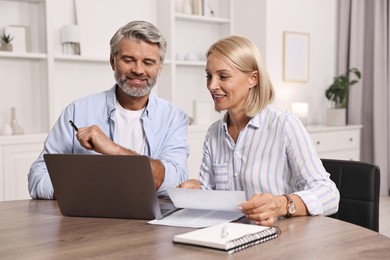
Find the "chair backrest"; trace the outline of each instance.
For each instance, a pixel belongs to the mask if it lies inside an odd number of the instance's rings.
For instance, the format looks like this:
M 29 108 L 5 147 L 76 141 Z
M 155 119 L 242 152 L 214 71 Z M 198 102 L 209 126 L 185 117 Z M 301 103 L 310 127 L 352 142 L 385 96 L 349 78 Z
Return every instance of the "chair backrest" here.
M 380 186 L 380 171 L 378 166 L 373 164 L 357 161 L 352 161 L 328 159 L 321 159 L 324 166 L 328 173 L 330 173 L 330 177 L 335 183 L 340 193 L 340 198 L 339 209 L 337 213 L 329 217 L 331 217 L 345 221 L 365 227 L 378 232 L 379 230 L 379 208 Z

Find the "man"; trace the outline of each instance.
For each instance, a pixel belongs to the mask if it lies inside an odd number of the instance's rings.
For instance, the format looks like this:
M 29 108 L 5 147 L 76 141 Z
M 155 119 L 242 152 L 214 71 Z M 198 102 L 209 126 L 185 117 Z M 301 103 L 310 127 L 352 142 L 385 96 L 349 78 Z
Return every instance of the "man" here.
M 86 97 L 75 101 L 66 107 L 49 133 L 44 145 L 44 149 L 38 158 L 32 165 L 28 175 L 29 191 L 32 198 L 53 199 L 53 189 L 42 154 L 49 153 L 95 153 L 117 155 L 130 155 L 141 154 L 149 156 L 156 189 L 162 195 L 167 187 L 176 186 L 188 178 L 187 161 L 189 151 L 186 139 L 188 120 L 186 114 L 165 100 L 158 97 L 151 91 L 162 68 L 165 56 L 167 43 L 159 30 L 153 25 L 144 21 L 133 21 L 122 27 L 115 33 L 110 42 L 110 63 L 114 73 L 116 84 L 109 90 Z M 79 127 L 77 133 L 69 124 L 70 119 Z

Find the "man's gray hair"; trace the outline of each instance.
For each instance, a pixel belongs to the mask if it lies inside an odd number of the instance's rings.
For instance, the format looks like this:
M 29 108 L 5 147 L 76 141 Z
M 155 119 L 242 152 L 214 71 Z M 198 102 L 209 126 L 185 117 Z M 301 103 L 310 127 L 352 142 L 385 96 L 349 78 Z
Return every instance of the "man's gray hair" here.
M 132 21 L 120 28 L 118 30 L 110 40 L 110 49 L 111 55 L 116 56 L 119 50 L 119 42 L 124 38 L 137 41 L 142 41 L 158 45 L 160 52 L 160 59 L 162 64 L 165 60 L 165 56 L 167 49 L 167 42 L 162 34 L 158 28 L 152 24 L 148 22 L 144 21 Z

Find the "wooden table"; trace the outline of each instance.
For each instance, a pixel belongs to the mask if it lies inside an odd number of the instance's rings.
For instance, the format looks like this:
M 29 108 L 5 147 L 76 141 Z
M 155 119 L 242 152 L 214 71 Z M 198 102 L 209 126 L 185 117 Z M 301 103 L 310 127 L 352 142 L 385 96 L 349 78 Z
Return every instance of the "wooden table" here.
M 173 244 L 172 239 L 174 235 L 192 230 L 191 228 L 185 228 L 151 225 L 142 220 L 67 217 L 61 215 L 56 201 L 46 200 L 22 200 L 20 201 L 0 202 L 0 259 L 83 259 L 87 258 L 102 259 L 140 259 L 144 260 L 157 259 L 323 259 L 385 259 L 390 257 L 390 238 L 365 228 L 334 219 L 322 216 L 310 217 L 300 217 L 282 220 L 277 223 L 282 232 L 280 238 L 243 250 L 231 255 L 221 251 L 187 245 Z

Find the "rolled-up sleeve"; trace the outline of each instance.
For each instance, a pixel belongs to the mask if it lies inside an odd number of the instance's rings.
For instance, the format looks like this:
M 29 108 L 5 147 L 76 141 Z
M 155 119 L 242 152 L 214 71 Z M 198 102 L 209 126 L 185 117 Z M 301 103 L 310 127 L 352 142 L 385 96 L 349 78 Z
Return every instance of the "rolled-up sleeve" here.
M 165 194 L 165 190 L 169 187 L 174 187 L 178 185 L 182 182 L 188 179 L 188 173 L 187 160 L 189 153 L 189 147 L 187 143 L 187 138 L 188 118 L 186 114 L 168 102 L 157 97 L 151 95 L 148 107 L 150 114 L 143 118 L 144 129 L 148 142 L 149 150 L 145 153 L 152 158 L 160 160 L 164 166 L 165 170 L 165 177 L 163 182 L 158 191 L 159 195 Z
M 73 106 L 68 106 L 64 111 L 54 125 L 47 137 L 44 143 L 44 148 L 43 150 L 35 162 L 31 165 L 30 170 L 28 174 L 28 184 L 29 192 L 31 197 L 37 199 L 53 199 L 53 195 L 54 191 L 44 160 L 43 155 L 47 153 L 72 153 L 72 149 L 74 140 L 74 134 L 73 129 L 69 127 L 68 119 L 73 119 Z
M 325 170 L 319 157 L 316 152 L 310 136 L 304 126 L 300 123 L 296 117 L 290 116 L 292 117 L 287 117 L 287 121 L 285 126 L 288 158 L 290 167 L 293 174 L 291 179 L 290 186 L 295 188 L 291 191 L 300 197 L 304 202 L 310 215 L 330 215 L 337 212 L 340 198 L 339 192 L 335 184 L 330 178 L 330 174 Z

